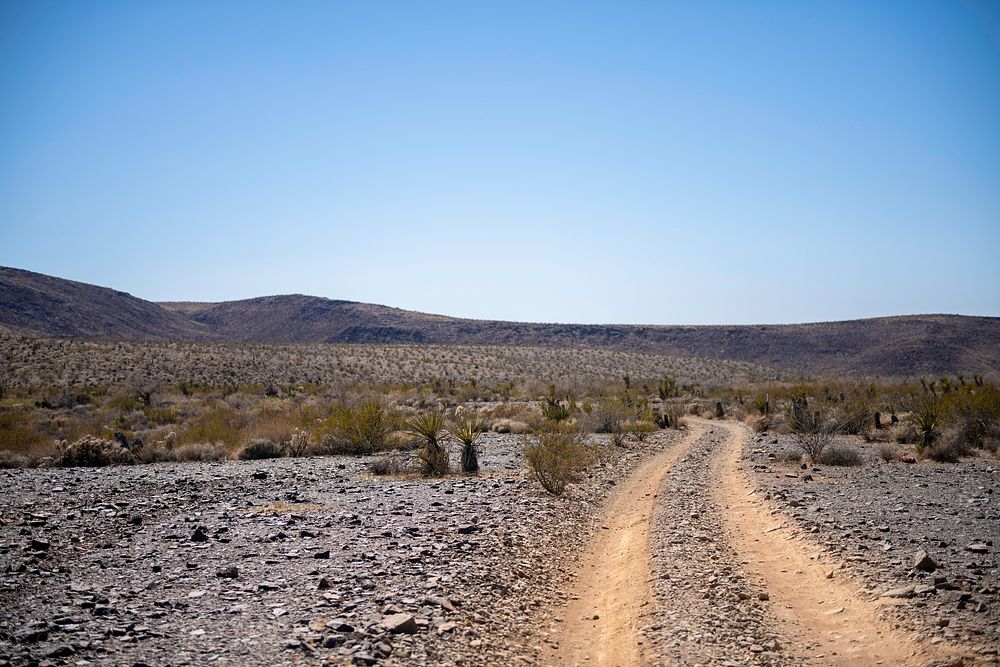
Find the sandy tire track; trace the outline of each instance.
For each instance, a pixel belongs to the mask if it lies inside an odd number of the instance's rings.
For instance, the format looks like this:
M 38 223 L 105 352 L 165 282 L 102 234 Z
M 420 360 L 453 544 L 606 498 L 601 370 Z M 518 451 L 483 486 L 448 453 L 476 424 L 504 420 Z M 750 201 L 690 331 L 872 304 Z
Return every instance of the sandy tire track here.
M 644 462 L 614 493 L 606 504 L 599 522 L 600 528 L 590 546 L 581 558 L 578 577 L 560 629 L 556 634 L 556 645 L 549 652 L 546 662 L 553 665 L 597 665 L 618 666 L 654 664 L 644 653 L 640 631 L 642 615 L 652 604 L 650 545 L 650 530 L 663 481 L 673 466 L 702 434 L 702 427 L 694 426 L 678 444 Z
M 780 626 L 777 630 L 785 639 L 786 655 L 810 663 L 829 665 L 905 665 L 922 664 L 943 652 L 919 645 L 881 619 L 877 611 L 878 603 L 858 595 L 858 586 L 840 575 L 828 578 L 835 567 L 835 561 L 818 546 L 795 534 L 786 519 L 757 494 L 743 471 L 743 444 L 749 433 L 742 424 L 711 421 L 712 426 L 728 432 L 724 447 L 713 457 L 711 475 L 715 481 L 713 498 L 723 509 L 725 532 L 734 549 L 744 559 L 743 568 L 769 595 L 771 609 Z

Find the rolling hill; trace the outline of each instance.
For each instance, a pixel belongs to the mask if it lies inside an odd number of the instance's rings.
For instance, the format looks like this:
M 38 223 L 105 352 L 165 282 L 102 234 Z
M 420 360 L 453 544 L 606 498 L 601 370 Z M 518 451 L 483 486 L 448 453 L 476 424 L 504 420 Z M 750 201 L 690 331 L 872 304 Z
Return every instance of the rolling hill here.
M 0 268 L 0 327 L 30 335 L 66 338 L 245 342 L 250 343 L 322 343 L 498 345 L 593 348 L 742 361 L 792 369 L 815 375 L 912 375 L 963 372 L 1000 376 L 1000 318 L 951 315 L 915 315 L 808 324 L 699 326 L 547 324 L 460 319 L 368 304 L 301 295 L 270 296 L 222 303 L 173 302 L 157 304 L 117 291 L 12 268 Z

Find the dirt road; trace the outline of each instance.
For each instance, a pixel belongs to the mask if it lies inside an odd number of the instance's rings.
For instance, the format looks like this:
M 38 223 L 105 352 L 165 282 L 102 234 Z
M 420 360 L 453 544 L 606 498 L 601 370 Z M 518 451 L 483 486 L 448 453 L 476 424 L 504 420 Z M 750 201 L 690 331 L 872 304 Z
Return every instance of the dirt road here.
M 780 515 L 756 492 L 742 471 L 742 449 L 747 433 L 741 424 L 690 419 L 690 431 L 683 441 L 647 462 L 624 482 L 606 504 L 600 530 L 580 564 L 574 599 L 568 607 L 555 646 L 548 656 L 552 665 L 737 664 L 912 665 L 947 653 L 947 648 L 918 644 L 879 618 L 877 601 L 858 593 L 858 584 L 839 574 L 830 578 L 834 560 L 819 547 L 794 534 Z

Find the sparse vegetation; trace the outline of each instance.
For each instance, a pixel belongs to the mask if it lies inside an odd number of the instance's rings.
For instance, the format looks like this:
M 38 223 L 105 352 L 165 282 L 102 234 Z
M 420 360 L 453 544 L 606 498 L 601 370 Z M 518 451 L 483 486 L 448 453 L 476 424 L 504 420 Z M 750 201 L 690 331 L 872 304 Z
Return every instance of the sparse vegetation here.
M 525 448 L 525 459 L 536 478 L 549 493 L 560 495 L 564 492 L 567 485 L 578 480 L 579 473 L 591 460 L 586 446 L 584 434 L 571 424 L 561 423 L 549 423 L 536 433 L 537 443 Z
M 475 445 L 476 440 L 485 430 L 485 424 L 477 416 L 473 415 L 461 419 L 457 425 L 450 430 L 451 435 L 463 445 L 461 456 L 461 464 L 463 472 L 471 474 L 479 472 L 478 452 Z
M 421 438 L 424 442 L 423 447 L 418 454 L 423 462 L 423 472 L 425 476 L 440 477 L 447 474 L 450 466 L 448 452 L 444 440 L 446 436 L 444 415 L 439 412 L 425 412 L 413 418 L 407 422 L 408 431 L 412 434 Z

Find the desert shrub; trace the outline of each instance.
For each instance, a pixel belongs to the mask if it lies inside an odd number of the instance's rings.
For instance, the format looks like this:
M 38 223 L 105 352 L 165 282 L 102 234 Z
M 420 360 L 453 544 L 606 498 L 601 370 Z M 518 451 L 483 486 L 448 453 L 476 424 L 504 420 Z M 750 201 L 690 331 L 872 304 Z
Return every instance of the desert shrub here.
M 221 445 L 209 443 L 189 443 L 173 448 L 167 448 L 160 442 L 143 449 L 139 454 L 139 459 L 143 462 L 149 463 L 158 462 L 201 462 L 220 461 L 227 458 L 227 449 Z
M 194 417 L 186 426 L 179 436 L 179 444 L 192 443 L 220 443 L 230 448 L 237 446 L 241 439 L 241 432 L 244 425 L 244 418 L 237 412 L 226 405 L 219 405 L 211 408 Z
M 540 406 L 543 417 L 548 420 L 556 422 L 563 421 L 570 418 L 576 408 L 575 402 L 572 397 L 568 398 L 565 404 L 557 399 L 554 394 L 547 397 L 542 401 Z
M 127 448 L 121 446 L 118 442 L 106 440 L 92 436 L 86 436 L 70 444 L 64 440 L 57 445 L 58 453 L 56 464 L 66 467 L 95 467 L 119 464 L 130 464 L 136 462 L 134 454 Z
M 883 443 L 878 448 L 878 454 L 881 459 L 888 463 L 898 459 L 898 451 L 896 447 L 888 443 Z
M 242 460 L 257 460 L 279 458 L 283 454 L 280 446 L 272 441 L 265 439 L 255 439 L 243 447 L 238 454 L 238 458 Z
M 50 439 L 37 430 L 37 424 L 35 418 L 26 410 L 0 411 L 0 450 L 8 450 L 22 453 L 29 452 L 34 449 L 47 446 Z
M 407 468 L 406 461 L 398 451 L 394 451 L 374 457 L 367 469 L 374 475 L 399 475 L 405 473 Z
M 217 444 L 201 443 L 191 443 L 183 445 L 177 447 L 173 450 L 177 461 L 220 461 L 226 459 L 227 455 L 227 450 L 223 447 Z
M 7 450 L 0 450 L 0 469 L 11 469 L 31 467 L 33 461 L 26 455 Z
M 297 429 L 292 432 L 291 437 L 281 446 L 285 455 L 291 457 L 300 457 L 304 455 L 309 447 L 308 437 L 305 431 Z
M 656 425 L 653 422 L 642 419 L 629 421 L 628 429 L 630 434 L 639 442 L 644 442 L 650 434 L 654 433 L 657 429 Z
M 474 442 L 485 429 L 485 424 L 474 415 L 463 419 L 450 430 L 451 435 L 463 445 L 461 456 L 461 464 L 464 473 L 475 473 L 479 471 L 478 452 Z
M 500 418 L 491 420 L 491 430 L 496 433 L 505 433 L 522 434 L 530 432 L 531 428 L 528 423 L 523 421 L 504 418 Z
M 769 415 L 765 414 L 762 414 L 758 416 L 749 416 L 745 419 L 747 423 L 754 432 L 761 433 L 768 431 L 771 426 L 771 419 Z
M 326 423 L 327 434 L 323 439 L 330 453 L 347 454 L 367 454 L 383 448 L 387 437 L 396 427 L 395 418 L 378 398 L 360 401 L 356 406 L 339 405 Z
M 172 407 L 145 407 L 143 410 L 144 416 L 149 423 L 155 426 L 162 426 L 179 423 L 180 418 L 178 412 Z
M 991 386 L 979 388 L 973 393 L 964 395 L 958 404 L 956 417 L 957 437 L 966 449 L 976 448 L 997 451 L 1000 440 L 1000 391 Z
M 770 398 L 767 392 L 754 397 L 752 404 L 752 408 L 762 416 L 766 416 L 770 414 L 771 410 Z
M 900 444 L 914 444 L 918 442 L 920 437 L 916 429 L 911 422 L 907 419 L 896 424 L 890 428 L 890 437 L 893 442 Z
M 850 447 L 833 445 L 824 449 L 820 456 L 820 461 L 824 464 L 834 466 L 858 466 L 863 465 L 864 460 L 858 451 Z
M 920 452 L 921 456 L 938 462 L 947 463 L 955 463 L 959 461 L 961 457 L 970 454 L 969 450 L 955 432 L 950 432 L 935 439 L 933 444 L 929 446 L 921 448 Z
M 799 448 L 815 463 L 820 462 L 825 449 L 832 444 L 834 437 L 840 430 L 840 425 L 831 420 L 820 411 L 809 412 L 803 409 L 800 414 L 793 408 L 787 418 Z
M 443 414 L 439 412 L 425 412 L 407 421 L 408 432 L 423 439 L 423 448 L 417 453 L 423 462 L 423 475 L 428 476 L 439 477 L 447 474 L 449 467 L 449 460 L 448 453 L 444 439 L 447 434 L 443 427 L 445 423 Z
M 526 461 L 537 479 L 548 492 L 560 496 L 568 484 L 579 480 L 579 471 L 589 464 L 590 455 L 585 444 L 585 436 L 574 426 L 564 423 L 550 425 L 536 433 L 537 443 L 524 449 Z

